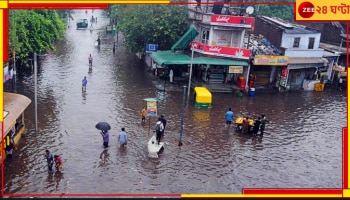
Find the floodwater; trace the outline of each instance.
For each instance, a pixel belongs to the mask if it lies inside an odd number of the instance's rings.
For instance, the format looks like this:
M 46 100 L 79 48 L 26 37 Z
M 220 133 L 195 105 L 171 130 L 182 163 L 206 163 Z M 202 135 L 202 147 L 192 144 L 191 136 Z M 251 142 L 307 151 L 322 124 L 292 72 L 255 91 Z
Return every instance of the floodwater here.
M 38 131 L 35 133 L 34 79 L 31 73 L 19 73 L 14 91 L 32 98 L 32 103 L 26 113 L 26 121 L 27 131 L 12 159 L 4 164 L 4 194 L 58 194 L 85 196 L 93 194 L 182 194 L 186 193 L 237 194 L 242 193 L 242 188 L 342 188 L 342 127 L 346 127 L 346 93 L 327 88 L 322 92 L 292 92 L 284 94 L 260 92 L 257 89 L 255 97 L 238 98 L 232 94 L 222 93 L 213 93 L 213 107 L 209 109 L 194 109 L 193 98 L 186 101 L 182 141 L 184 146 L 178 147 L 183 92 L 158 92 L 153 85 L 144 63 L 124 49 L 121 36 L 114 54 L 112 50 L 113 42 L 117 38 L 110 34 L 102 34 L 100 49 L 94 46 L 98 31 L 102 32 L 109 21 L 103 11 L 77 10 L 74 15 L 74 19 L 97 16 L 99 21 L 93 26 L 99 30 L 76 30 L 75 25 L 76 21 L 72 21 L 64 40 L 58 44 L 56 52 L 51 52 L 42 58 L 42 63 L 38 71 Z M 158 97 L 158 114 L 164 114 L 168 120 L 165 137 L 165 148 L 158 159 L 148 158 L 147 141 L 154 132 L 149 130 L 149 122 L 141 123 L 140 111 L 145 104 L 144 98 Z M 254 137 L 226 129 L 224 125 L 224 114 L 230 106 L 235 113 L 235 117 L 248 115 L 255 118 L 264 112 L 270 121 L 263 138 Z M 44 155 L 46 149 L 62 156 L 64 167 L 62 174 L 48 173 Z M 106 121 L 111 124 L 110 139 L 110 148 L 103 148 L 101 135 L 94 125 L 100 121 Z M 117 142 L 117 134 L 124 126 L 130 138 L 126 148 L 120 148 Z M 91 52 L 94 59 L 92 73 L 88 74 L 88 56 Z M 82 92 L 81 81 L 85 75 L 88 80 L 86 92 Z M 156 123 L 156 118 L 150 118 L 152 127 Z

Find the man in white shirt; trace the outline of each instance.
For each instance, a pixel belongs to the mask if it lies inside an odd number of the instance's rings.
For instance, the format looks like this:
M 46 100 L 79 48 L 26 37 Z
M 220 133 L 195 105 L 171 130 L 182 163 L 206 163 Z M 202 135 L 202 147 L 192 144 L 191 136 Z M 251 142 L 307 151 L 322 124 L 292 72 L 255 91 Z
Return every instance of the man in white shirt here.
M 159 145 L 164 129 L 164 124 L 163 126 L 162 119 L 160 118 L 158 118 L 158 120 L 156 124 L 156 139 L 158 143 L 158 145 Z
M 118 142 L 121 143 L 119 144 L 123 146 L 127 145 L 128 138 L 126 132 L 125 133 L 125 128 L 121 128 L 121 132 L 120 130 L 118 137 Z
M 343 79 L 342 77 L 339 77 L 338 88 L 341 92 L 342 89 Z

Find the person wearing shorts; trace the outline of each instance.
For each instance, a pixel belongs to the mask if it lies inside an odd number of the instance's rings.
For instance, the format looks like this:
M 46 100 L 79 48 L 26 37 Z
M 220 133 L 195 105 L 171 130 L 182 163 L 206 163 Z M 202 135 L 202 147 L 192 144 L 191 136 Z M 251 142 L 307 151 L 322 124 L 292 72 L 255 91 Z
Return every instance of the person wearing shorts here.
M 229 108 L 225 115 L 226 122 L 225 127 L 230 126 L 232 123 L 234 114 L 231 108 Z

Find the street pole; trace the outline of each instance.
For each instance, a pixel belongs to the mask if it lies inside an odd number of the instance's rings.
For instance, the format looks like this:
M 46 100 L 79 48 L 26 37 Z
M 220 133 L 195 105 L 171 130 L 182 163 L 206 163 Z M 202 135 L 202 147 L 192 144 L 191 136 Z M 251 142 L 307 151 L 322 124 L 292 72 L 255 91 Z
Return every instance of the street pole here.
M 182 146 L 182 136 L 183 130 L 184 124 L 183 126 L 184 120 L 185 105 L 186 97 L 186 91 L 187 87 L 185 86 L 183 86 L 183 96 L 182 105 L 181 120 L 180 131 L 179 142 L 178 146 Z
M 164 77 L 164 84 L 163 91 L 165 94 L 166 81 L 166 77 Z
M 34 77 L 35 93 L 35 130 L 37 133 L 38 127 L 37 111 L 37 53 L 34 53 Z
M 119 45 L 118 36 L 118 28 L 116 28 L 116 34 L 117 38 L 116 36 L 116 41 L 117 47 Z
M 13 50 L 13 56 L 14 60 L 13 64 L 14 68 L 13 69 L 14 73 L 13 74 L 15 78 L 16 76 L 16 72 L 17 74 L 16 70 L 17 72 L 16 67 L 16 58 L 15 53 L 16 55 L 15 50 L 14 48 Z
M 191 56 L 191 60 L 190 69 L 189 78 L 188 89 L 188 93 L 187 95 L 189 98 L 191 85 L 192 69 L 193 61 L 194 54 L 193 47 L 191 44 L 191 51 L 192 51 Z

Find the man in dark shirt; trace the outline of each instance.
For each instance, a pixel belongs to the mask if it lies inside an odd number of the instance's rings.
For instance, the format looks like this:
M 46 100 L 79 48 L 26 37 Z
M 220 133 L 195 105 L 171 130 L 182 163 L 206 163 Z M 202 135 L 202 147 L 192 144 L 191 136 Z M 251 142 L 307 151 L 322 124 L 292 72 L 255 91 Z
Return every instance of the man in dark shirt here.
M 257 135 L 257 134 L 259 131 L 261 123 L 261 117 L 258 117 L 258 119 L 256 119 L 254 125 L 253 130 L 253 134 L 254 136 Z
M 164 136 L 164 132 L 167 122 L 167 121 L 164 116 L 165 115 L 161 115 L 160 119 L 164 127 L 162 133 L 162 138 Z

